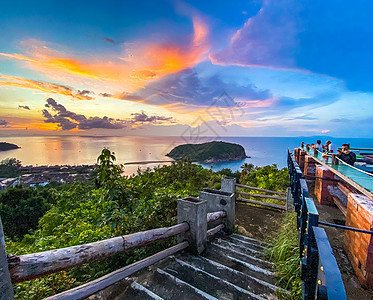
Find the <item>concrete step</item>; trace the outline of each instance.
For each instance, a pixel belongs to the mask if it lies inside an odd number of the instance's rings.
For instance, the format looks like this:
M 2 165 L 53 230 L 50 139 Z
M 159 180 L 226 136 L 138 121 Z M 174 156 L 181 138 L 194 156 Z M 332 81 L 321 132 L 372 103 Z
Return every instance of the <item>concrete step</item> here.
M 263 254 L 267 247 L 264 246 L 255 242 L 241 239 L 243 238 L 238 238 L 235 236 L 231 235 L 229 236 L 222 236 L 221 239 L 236 244 L 236 245 L 245 247 L 253 251 Z
M 263 281 L 257 278 L 231 268 L 222 264 L 216 262 L 205 257 L 200 256 L 196 256 L 185 254 L 177 258 L 188 264 L 198 268 L 213 275 L 231 283 L 235 285 L 267 299 L 273 297 L 273 296 L 278 287 L 265 281 Z
M 157 265 L 165 263 L 163 262 L 170 260 L 167 258 L 152 266 L 151 268 L 142 270 L 136 273 L 132 277 L 132 279 L 163 299 L 168 300 L 176 299 L 181 300 L 198 300 L 202 299 L 214 300 L 218 299 L 214 297 L 178 278 L 172 274 L 157 267 L 159 266 Z M 131 299 L 126 297 L 121 299 Z
M 254 264 L 250 263 L 243 258 L 242 257 L 238 258 L 237 255 L 234 255 L 230 252 L 228 253 L 209 244 L 206 251 L 201 255 L 204 257 L 231 268 L 244 273 L 251 276 L 267 282 L 274 285 L 276 281 L 274 272 L 257 266 Z
M 122 299 L 145 300 L 163 300 L 163 299 L 146 288 L 145 287 L 130 279 L 126 278 L 126 279 L 120 281 L 93 295 L 85 299 L 88 300 L 107 300 Z
M 273 270 L 274 266 L 273 263 L 270 262 L 257 256 L 251 255 L 251 253 L 244 248 L 244 247 L 222 241 L 219 244 L 219 241 L 214 241 L 210 244 L 212 248 L 217 248 L 219 249 L 227 254 L 255 265 L 259 267 L 264 268 L 269 270 Z
M 159 265 L 159 267 L 163 267 L 163 271 L 168 273 L 182 280 L 212 296 L 221 299 L 249 299 L 264 300 L 265 298 L 223 279 L 204 270 L 199 266 L 192 265 L 179 258 L 173 257 L 168 260 L 163 262 L 163 266 Z
M 231 233 L 231 237 L 232 237 L 243 240 L 244 241 L 252 243 L 268 248 L 269 245 L 266 243 L 262 241 L 255 239 L 251 238 L 238 234 L 233 233 L 232 235 Z

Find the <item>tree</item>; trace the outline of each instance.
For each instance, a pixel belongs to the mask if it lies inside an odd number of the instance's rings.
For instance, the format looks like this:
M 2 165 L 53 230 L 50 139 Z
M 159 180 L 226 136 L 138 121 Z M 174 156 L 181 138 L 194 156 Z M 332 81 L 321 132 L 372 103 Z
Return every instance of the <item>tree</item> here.
M 251 164 L 245 163 L 243 163 L 245 164 L 240 167 L 242 169 L 241 174 L 244 176 L 249 173 L 251 172 L 251 171 L 254 167 L 254 165 L 250 163 Z
M 104 148 L 96 161 L 100 164 L 99 165 L 97 170 L 96 185 L 99 189 L 101 187 L 110 190 L 114 189 L 117 182 L 121 177 L 121 173 L 123 172 L 123 165 L 115 165 L 114 162 L 116 160 L 115 153 L 110 151 L 109 149 Z
M 20 176 L 21 171 L 20 171 L 22 164 L 21 166 L 21 161 L 20 161 L 15 158 L 6 158 L 0 162 L 0 177 L 10 178 Z

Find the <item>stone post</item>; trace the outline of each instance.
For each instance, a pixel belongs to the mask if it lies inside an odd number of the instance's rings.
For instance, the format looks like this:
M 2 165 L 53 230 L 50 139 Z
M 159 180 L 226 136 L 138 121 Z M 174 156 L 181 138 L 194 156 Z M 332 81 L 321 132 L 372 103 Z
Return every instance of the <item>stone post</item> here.
M 321 178 L 316 178 L 315 182 L 315 186 L 314 193 L 316 197 L 320 204 L 327 205 L 333 205 L 334 202 L 331 195 L 330 191 L 334 189 L 336 189 L 336 185 L 335 181 L 333 181 L 326 179 L 320 179 L 324 177 L 330 178 L 334 179 L 334 173 L 332 172 L 327 168 L 323 166 L 317 164 L 316 169 L 316 176 Z
M 178 223 L 187 222 L 190 227 L 189 231 L 179 235 L 179 242 L 186 240 L 189 242 L 189 251 L 195 254 L 199 254 L 203 252 L 206 246 L 207 238 L 207 202 L 197 198 L 190 197 L 186 198 L 177 200 L 177 213 Z
M 199 200 L 207 200 L 207 213 L 219 211 L 225 211 L 226 216 L 223 220 L 223 224 L 225 225 L 224 231 L 228 234 L 234 233 L 233 232 L 235 220 L 235 193 L 226 192 L 221 190 L 206 189 L 202 189 L 204 190 L 199 192 Z
M 304 173 L 305 157 L 306 153 L 305 151 L 301 149 L 299 152 L 299 161 L 298 163 L 300 168 L 303 173 Z
M 12 286 L 10 275 L 8 267 L 7 257 L 5 249 L 5 244 L 3 228 L 1 220 L 1 216 L 0 218 L 0 300 L 10 300 L 14 299 L 13 287 Z

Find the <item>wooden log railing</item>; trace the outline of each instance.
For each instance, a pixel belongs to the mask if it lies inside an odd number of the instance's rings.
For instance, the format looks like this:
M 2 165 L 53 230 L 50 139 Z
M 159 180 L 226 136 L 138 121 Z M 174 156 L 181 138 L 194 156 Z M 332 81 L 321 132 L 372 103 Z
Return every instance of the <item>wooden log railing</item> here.
M 209 223 L 215 221 L 224 217 L 226 217 L 226 212 L 222 211 L 216 211 L 218 212 L 207 213 L 207 223 Z
M 86 263 L 95 261 L 125 251 L 144 246 L 153 242 L 180 234 L 189 230 L 189 226 L 186 222 L 166 228 L 159 228 L 118 237 L 91 243 L 64 248 L 29 254 L 18 256 L 19 262 L 14 266 L 12 266 L 10 271 L 12 283 L 17 283 L 36 278 L 64 270 Z
M 260 194 L 249 193 L 241 191 L 236 190 L 236 194 L 239 195 L 257 198 L 278 200 L 286 202 L 287 198 L 286 197 L 272 196 L 274 195 L 273 194 L 282 195 L 286 195 L 286 193 L 253 187 L 240 184 L 236 184 L 235 186 L 241 188 L 249 189 L 266 193 L 268 193 L 272 194 L 272 195 Z M 241 202 L 252 204 L 259 205 L 259 206 L 268 207 L 280 210 L 286 210 L 286 206 L 278 204 L 265 202 L 261 201 L 244 198 L 240 197 L 236 197 L 236 201 Z

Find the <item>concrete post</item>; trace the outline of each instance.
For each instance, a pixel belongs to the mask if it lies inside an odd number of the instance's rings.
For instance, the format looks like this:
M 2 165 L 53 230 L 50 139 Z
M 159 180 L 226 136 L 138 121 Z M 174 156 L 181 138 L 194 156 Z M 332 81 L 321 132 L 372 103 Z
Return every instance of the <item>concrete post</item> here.
M 289 187 L 287 188 L 286 203 L 286 211 L 293 212 L 294 212 L 295 208 L 294 207 L 294 200 L 292 196 L 291 189 L 291 187 Z
M 186 240 L 189 242 L 189 251 L 195 254 L 199 254 L 203 252 L 206 246 L 207 238 L 207 202 L 197 198 L 190 197 L 186 198 L 177 200 L 177 213 L 178 223 L 186 222 L 190 225 L 190 230 L 178 236 L 179 242 Z
M 235 194 L 233 193 L 216 190 L 210 189 L 202 189 L 204 190 L 199 192 L 199 200 L 207 200 L 207 213 L 211 212 L 222 211 L 226 211 L 226 216 L 223 220 L 223 224 L 226 226 L 224 230 L 227 234 L 231 234 L 233 232 L 235 220 Z
M 306 152 L 304 150 L 300 150 L 299 153 L 299 161 L 298 163 L 300 168 L 302 172 L 304 172 L 305 158 Z
M 316 163 L 313 157 L 309 155 L 306 155 L 305 157 L 304 170 L 303 174 L 306 175 L 308 175 L 315 176 L 316 170 Z
M 3 228 L 2 223 L 0 217 L 0 300 L 9 300 L 14 299 L 14 294 L 10 276 L 5 248 L 5 244 Z
M 236 193 L 236 178 L 230 177 L 223 177 L 221 180 L 221 191 L 229 193 Z

